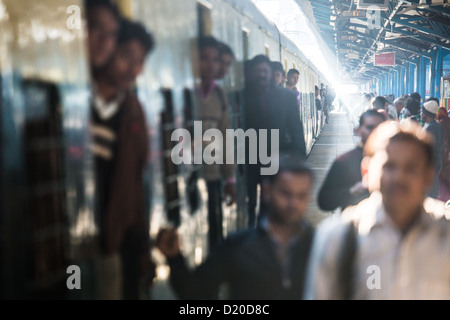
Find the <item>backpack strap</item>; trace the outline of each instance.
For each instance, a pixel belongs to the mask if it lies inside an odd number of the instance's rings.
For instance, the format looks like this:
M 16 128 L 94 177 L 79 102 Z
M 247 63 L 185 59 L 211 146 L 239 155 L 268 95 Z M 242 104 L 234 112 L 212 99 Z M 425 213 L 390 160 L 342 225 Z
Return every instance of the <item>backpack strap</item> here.
M 353 292 L 354 279 L 356 263 L 355 259 L 357 250 L 357 229 L 353 221 L 350 221 L 346 227 L 344 238 L 338 257 L 337 273 L 338 277 L 338 299 L 347 300 L 351 299 Z

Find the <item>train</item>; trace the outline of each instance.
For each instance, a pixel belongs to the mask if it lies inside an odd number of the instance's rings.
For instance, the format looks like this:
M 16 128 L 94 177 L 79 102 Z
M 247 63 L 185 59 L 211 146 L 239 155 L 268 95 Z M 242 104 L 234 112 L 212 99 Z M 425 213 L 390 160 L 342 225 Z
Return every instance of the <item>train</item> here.
M 95 188 L 93 158 L 89 148 L 89 127 L 91 80 L 87 58 L 85 9 L 82 0 L 57 1 L 0 0 L 0 32 L 1 150 L 1 203 L 0 230 L 1 234 L 0 297 L 8 299 L 21 298 L 47 298 L 96 299 L 97 290 L 98 226 L 94 210 Z M 242 91 L 244 87 L 244 62 L 259 54 L 264 54 L 274 61 L 281 61 L 286 71 L 293 67 L 301 72 L 298 87 L 301 99 L 301 117 L 308 154 L 323 126 L 322 116 L 316 111 L 314 89 L 317 84 L 329 85 L 328 79 L 301 52 L 301 44 L 295 44 L 249 0 L 115 0 L 123 16 L 142 23 L 155 37 L 156 45 L 135 85 L 135 90 L 143 106 L 149 130 L 150 148 L 145 176 L 146 208 L 150 221 L 149 232 L 154 237 L 161 226 L 169 224 L 177 226 L 185 239 L 183 249 L 192 264 L 198 264 L 208 253 L 201 240 L 207 230 L 206 186 L 200 181 L 201 206 L 193 213 L 185 196 L 189 168 L 175 165 L 169 160 L 173 143 L 169 138 L 175 129 L 193 125 L 188 112 L 193 108 L 193 89 L 199 83 L 197 41 L 202 36 L 210 35 L 229 45 L 234 50 L 235 60 L 229 74 L 220 84 L 228 96 L 232 124 L 236 126 L 242 114 Z M 239 166 L 236 173 L 237 203 L 224 209 L 224 229 L 227 233 L 245 226 L 246 209 L 245 168 Z M 82 269 L 81 290 L 67 290 L 68 267 L 72 264 Z

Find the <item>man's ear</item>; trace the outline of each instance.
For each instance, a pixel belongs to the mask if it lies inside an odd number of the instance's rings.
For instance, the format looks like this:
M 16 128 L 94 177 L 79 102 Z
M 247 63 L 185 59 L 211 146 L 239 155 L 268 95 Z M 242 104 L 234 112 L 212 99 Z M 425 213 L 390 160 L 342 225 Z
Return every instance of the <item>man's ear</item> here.
M 361 162 L 361 168 L 362 182 L 365 187 L 368 187 L 368 173 L 370 161 L 370 157 L 364 157 Z

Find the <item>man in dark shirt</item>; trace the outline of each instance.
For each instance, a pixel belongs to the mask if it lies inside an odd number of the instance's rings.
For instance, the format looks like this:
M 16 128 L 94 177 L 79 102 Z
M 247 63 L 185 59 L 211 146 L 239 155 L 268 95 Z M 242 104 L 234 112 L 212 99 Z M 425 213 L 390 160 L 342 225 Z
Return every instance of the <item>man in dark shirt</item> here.
M 293 153 L 297 154 L 301 157 L 306 158 L 306 147 L 302 122 L 300 120 L 300 115 L 295 92 L 275 85 L 273 81 L 273 73 L 270 60 L 265 55 L 258 55 L 251 60 L 249 66 L 249 78 L 248 85 L 244 91 L 244 114 L 245 130 L 254 129 L 259 134 L 260 130 L 264 129 L 268 131 L 267 146 L 268 154 L 272 153 L 271 139 L 270 136 L 273 130 L 279 130 L 279 139 L 278 144 L 280 153 Z M 261 182 L 261 177 L 260 173 L 261 163 L 253 164 L 249 164 L 249 154 L 247 145 L 246 173 L 247 177 L 249 226 L 254 226 L 256 218 L 257 187 Z
M 325 211 L 333 211 L 339 207 L 343 210 L 345 207 L 356 204 L 369 196 L 368 190 L 362 183 L 361 162 L 363 158 L 363 147 L 372 131 L 381 123 L 385 120 L 384 116 L 374 110 L 368 110 L 361 115 L 358 127 L 355 132 L 361 137 L 361 142 L 356 148 L 342 155 L 336 159 L 328 173 L 324 182 L 319 192 L 318 200 L 319 208 Z
M 256 229 L 252 228 L 228 237 L 209 255 L 205 262 L 194 270 L 190 270 L 182 256 L 178 236 L 174 230 L 161 230 L 157 238 L 157 246 L 166 257 L 171 268 L 171 283 L 176 292 L 181 299 L 208 299 L 217 298 L 217 293 L 221 284 L 228 284 L 230 291 L 230 299 L 260 300 L 265 299 L 300 299 L 303 293 L 305 269 L 308 259 L 313 236 L 313 230 L 303 217 L 308 207 L 313 182 L 312 171 L 304 165 L 301 159 L 289 156 L 281 159 L 278 173 L 270 177 L 263 184 L 265 198 L 269 208 L 266 215 Z

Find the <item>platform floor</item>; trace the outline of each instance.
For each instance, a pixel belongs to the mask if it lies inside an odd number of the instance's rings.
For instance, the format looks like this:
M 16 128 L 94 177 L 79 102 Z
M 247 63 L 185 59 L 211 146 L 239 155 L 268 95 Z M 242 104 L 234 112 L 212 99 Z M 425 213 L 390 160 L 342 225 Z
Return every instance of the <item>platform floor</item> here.
M 311 200 L 307 216 L 307 219 L 315 226 L 324 219 L 332 214 L 332 212 L 323 211 L 318 208 L 317 199 L 318 192 L 325 178 L 327 173 L 335 159 L 342 154 L 354 148 L 359 142 L 359 138 L 353 134 L 353 129 L 352 125 L 344 112 L 333 112 L 330 113 L 329 124 L 325 124 L 319 136 L 316 140 L 310 154 L 307 159 L 307 163 L 310 165 L 314 172 L 315 179 L 314 184 L 313 198 Z

